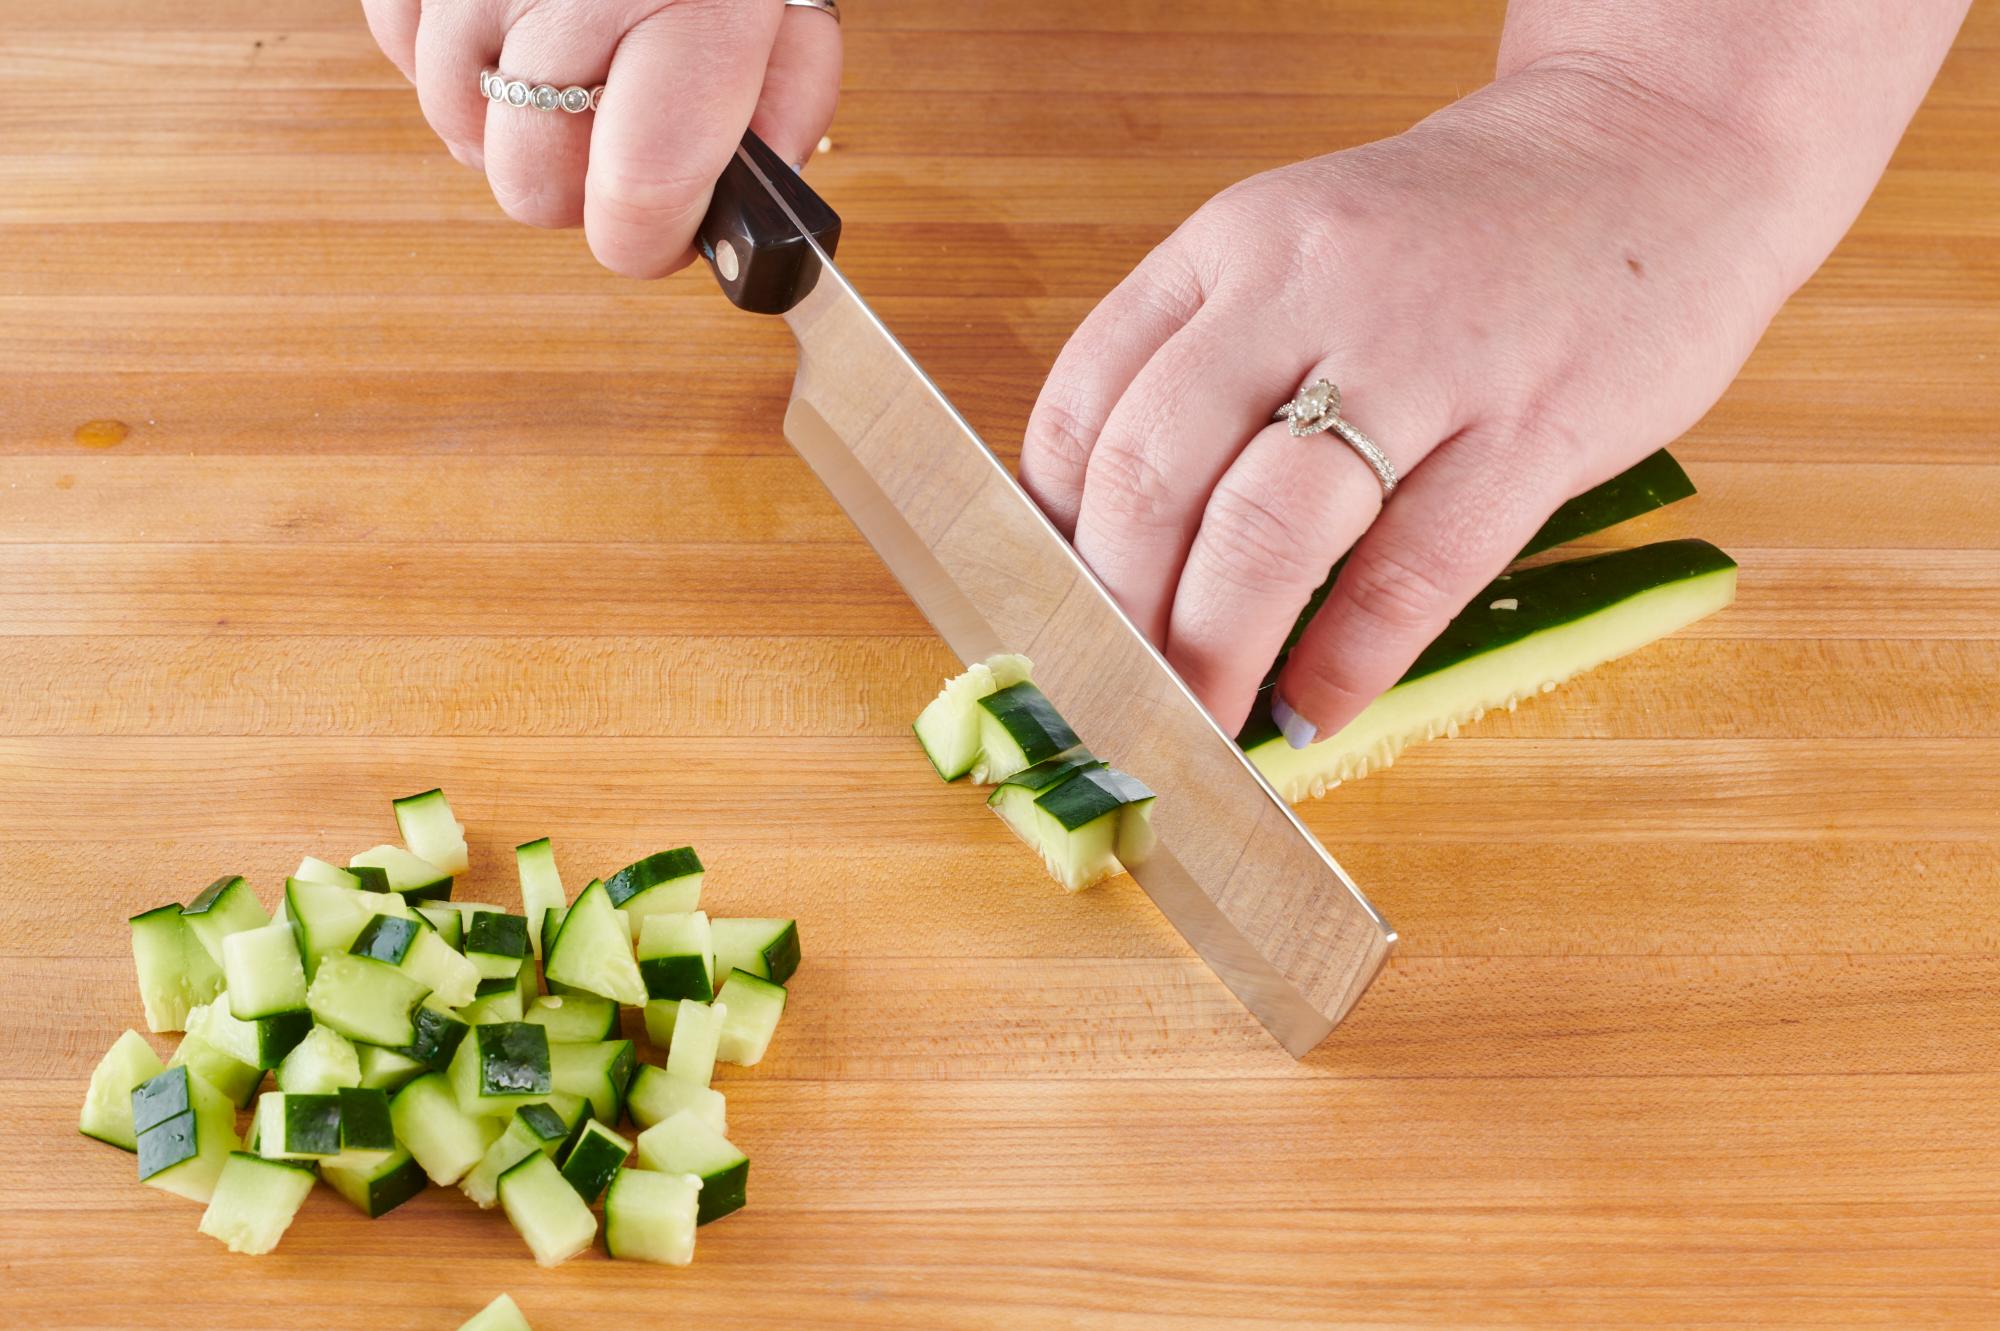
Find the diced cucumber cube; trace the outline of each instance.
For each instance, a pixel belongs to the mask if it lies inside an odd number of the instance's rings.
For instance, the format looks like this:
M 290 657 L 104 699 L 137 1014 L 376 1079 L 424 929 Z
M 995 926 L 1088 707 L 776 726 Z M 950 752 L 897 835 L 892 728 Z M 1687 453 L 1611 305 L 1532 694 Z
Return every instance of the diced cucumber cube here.
M 995 784 L 1036 763 L 1054 757 L 1077 745 L 1079 739 L 1035 684 L 1025 681 L 1000 689 L 978 701 L 981 753 L 970 774 L 976 784 Z
M 407 974 L 429 987 L 435 1000 L 447 1007 L 458 1008 L 475 1000 L 481 975 L 477 965 L 452 947 L 435 929 L 425 928 L 412 942 L 400 965 Z
M 715 958 L 708 914 L 698 910 L 684 913 L 657 913 L 642 918 L 636 953 L 650 1001 L 687 998 L 705 1003 L 714 997 Z
M 339 1154 L 324 1163 L 347 1168 L 368 1168 L 382 1161 L 399 1149 L 394 1133 L 389 1097 L 385 1091 L 372 1088 L 342 1088 L 337 1093 L 339 1104 Z
M 333 953 L 323 957 L 308 988 L 308 1005 L 315 1019 L 351 1039 L 395 1048 L 409 1045 L 417 1036 L 412 1013 L 430 989 L 394 966 L 350 953 Z
M 694 1111 L 717 1132 L 727 1133 L 726 1099 L 719 1090 L 684 1077 L 676 1076 L 659 1067 L 645 1065 L 638 1068 L 629 1089 L 627 1109 L 633 1121 L 643 1129 L 652 1127 L 684 1109 Z
M 695 1174 L 673 1174 L 637 1169 L 621 1169 L 611 1183 L 604 1202 L 606 1247 L 613 1258 L 686 1266 L 692 1259 L 703 1181 Z
M 369 895 L 344 886 L 295 877 L 287 880 L 284 900 L 286 917 L 292 929 L 309 983 L 314 976 L 321 958 L 346 951 L 377 911 L 372 908 Z
M 920 714 L 913 728 L 927 756 L 943 780 L 956 780 L 971 771 L 980 755 L 980 717 L 979 700 L 1002 688 L 1028 680 L 1032 668 L 1025 657 L 1003 654 L 972 665 L 961 674 L 948 680 L 936 698 Z
M 522 1106 L 476 1164 L 461 1180 L 460 1189 L 481 1209 L 490 1209 L 498 1200 L 497 1184 L 501 1174 L 532 1152 L 539 1151 L 552 1156 L 571 1135 L 570 1126 L 555 1108 L 548 1104 L 539 1103 Z
M 450 898 L 453 884 L 453 873 L 401 847 L 383 844 L 358 853 L 350 858 L 350 866 L 378 868 L 386 872 L 390 889 L 410 900 L 441 900 Z
M 523 909 L 537 960 L 543 956 L 543 920 L 547 910 L 563 908 L 566 900 L 549 839 L 545 837 L 516 847 L 517 870 L 521 885 Z
M 219 1000 L 193 1008 L 187 1018 L 188 1031 L 168 1062 L 168 1068 L 184 1065 L 239 1106 L 247 1106 L 254 1097 L 264 1072 L 254 1061 L 267 1044 L 266 1036 L 252 1023 L 238 1023 L 229 1015 L 226 1002 Z M 249 1058 L 238 1057 L 232 1050 L 248 1054 Z
M 233 1252 L 254 1255 L 267 1253 L 275 1248 L 313 1186 L 316 1177 L 312 1167 L 237 1151 L 231 1153 L 222 1167 L 210 1201 L 199 1225 L 200 1232 L 220 1240 Z
M 429 1185 L 426 1174 L 407 1149 L 399 1146 L 375 1164 L 349 1167 L 341 1164 L 338 1158 L 319 1164 L 320 1176 L 340 1195 L 364 1214 L 372 1218 L 384 1214 L 419 1194 Z
M 202 1040 L 217 1050 L 246 1065 L 260 1070 L 277 1067 L 313 1027 L 311 1013 L 303 1008 L 244 1022 L 231 1015 L 225 993 L 211 1003 L 189 1014 L 189 1027 L 199 1026 Z M 214 1083 L 224 1090 L 231 1089 L 233 1078 L 225 1076 Z
M 305 1009 L 307 981 L 291 927 L 280 921 L 226 935 L 222 941 L 222 961 L 230 1013 L 238 1019 L 246 1021 Z
M 635 1146 L 641 1166 L 669 1175 L 695 1174 L 701 1181 L 698 1224 L 705 1224 L 742 1207 L 746 1203 L 748 1158 L 692 1110 L 684 1110 L 641 1133 Z
M 214 881 L 181 911 L 183 916 L 196 939 L 219 966 L 223 962 L 222 945 L 225 938 L 233 933 L 260 928 L 270 923 L 270 917 L 242 876 L 228 875 Z
M 363 886 L 361 879 L 355 874 L 316 857 L 306 856 L 291 877 L 295 880 L 343 887 L 353 890 L 361 890 Z
M 482 1024 L 460 1046 L 450 1065 L 450 1076 L 459 1107 L 467 1114 L 508 1118 L 521 1106 L 543 1098 L 552 1091 L 550 1046 L 545 1028 L 529 1022 Z
M 583 1132 L 567 1146 L 559 1158 L 560 1172 L 587 1204 L 594 1204 L 631 1155 L 634 1144 L 601 1122 L 594 1119 L 585 1124 Z
M 219 966 L 190 930 L 177 902 L 130 917 L 131 942 L 140 993 L 149 1031 L 160 1032 L 185 1030 L 189 1010 L 212 1001 L 221 991 L 225 980 Z
M 698 908 L 703 872 L 701 861 L 691 846 L 652 854 L 620 870 L 604 882 L 612 904 L 636 920 L 655 913 L 687 913 Z
M 620 1027 L 619 1008 L 615 1002 L 586 992 L 538 996 L 529 1003 L 521 1019 L 546 1027 L 551 1042 L 595 1042 L 617 1038 Z
M 667 1072 L 707 1086 L 711 1080 L 726 1010 L 722 1003 L 703 1004 L 684 999 L 678 1002 L 665 1068 Z
M 642 1010 L 643 1021 L 648 1041 L 657 1049 L 666 1049 L 670 1047 L 681 1000 L 650 1000 Z
M 364 1044 L 356 1046 L 361 1079 L 359 1084 L 364 1087 L 384 1089 L 393 1092 L 427 1071 L 425 1064 L 403 1053 L 378 1046 Z
M 463 943 L 465 957 L 482 978 L 501 978 L 515 976 L 530 950 L 526 917 L 497 911 L 482 911 L 472 914 L 466 926 Z
M 457 1331 L 534 1331 L 515 1303 L 507 1294 L 502 1293 L 478 1313 L 460 1325 Z
M 415 911 L 436 930 L 442 940 L 454 949 L 462 948 L 463 926 L 463 915 L 450 903 L 423 903 L 414 907 Z
M 304 1038 L 282 1061 L 276 1072 L 276 1083 L 281 1091 L 305 1094 L 329 1094 L 345 1087 L 359 1086 L 361 1082 L 360 1060 L 354 1045 L 344 1037 L 326 1027 L 315 1025 Z
M 341 1153 L 341 1101 L 337 1094 L 292 1094 L 269 1091 L 258 1099 L 254 1126 L 256 1152 L 266 1158 L 291 1160 L 329 1158 Z
M 596 1235 L 597 1223 L 590 1210 L 549 1157 L 538 1151 L 528 1154 L 499 1177 L 498 1199 L 512 1224 L 527 1243 L 539 1266 L 553 1267 L 587 1249 Z
M 519 972 L 512 978 L 481 979 L 476 989 L 474 1001 L 460 1008 L 461 1018 L 474 1025 L 524 1020 L 526 1002 L 535 987 L 532 963 L 524 961 Z
M 739 970 L 781 985 L 786 984 L 796 971 L 801 959 L 799 936 L 794 919 L 722 917 L 711 920 L 715 974 L 726 977 L 731 970 Z
M 442 791 L 435 789 L 395 800 L 393 806 L 400 833 L 410 852 L 451 875 L 464 874 L 470 866 L 463 826 L 454 816 Z
M 395 966 L 401 966 L 418 936 L 427 931 L 417 920 L 397 915 L 375 914 L 367 921 L 348 948 L 350 953 Z
M 593 1116 L 608 1125 L 617 1125 L 623 1106 L 625 1095 L 636 1066 L 636 1055 L 632 1041 L 620 1039 L 600 1042 L 550 1045 L 551 1079 L 555 1091 L 582 1096 L 590 1103 Z
M 396 1138 L 411 1152 L 432 1182 L 445 1186 L 455 1183 L 475 1165 L 504 1125 L 497 1121 L 462 1112 L 444 1074 L 430 1073 L 405 1084 L 391 1099 L 391 1116 Z
M 1132 776 L 1097 764 L 1074 771 L 1038 790 L 1015 784 L 1003 784 L 989 799 L 989 805 L 1026 842 L 1041 854 L 1053 878 L 1073 892 L 1124 871 L 1124 862 L 1141 860 L 1151 847 L 1150 811 L 1155 794 Z
M 550 981 L 600 995 L 627 1006 L 641 1006 L 647 998 L 633 950 L 632 942 L 603 884 L 593 883 L 568 910 L 547 952 L 545 972 Z
M 416 1033 L 411 1043 L 395 1051 L 433 1071 L 446 1071 L 471 1029 L 470 1025 L 451 1012 L 436 1006 L 434 999 L 426 999 L 413 1010 L 412 1018 Z
M 717 996 L 715 1008 L 727 1012 L 718 1037 L 717 1059 L 745 1066 L 754 1066 L 764 1056 L 784 1010 L 787 994 L 785 987 L 735 969 L 729 974 Z
M 139 1178 L 150 1186 L 200 1202 L 208 1203 L 228 1155 L 242 1146 L 235 1130 L 236 1106 L 222 1093 L 184 1066 L 171 1067 L 134 1089 L 132 1100 Z
M 128 1028 L 112 1045 L 94 1069 L 79 1119 L 79 1131 L 86 1135 L 132 1152 L 137 1149 L 132 1106 L 132 1091 L 165 1070 L 160 1058 L 143 1036 Z

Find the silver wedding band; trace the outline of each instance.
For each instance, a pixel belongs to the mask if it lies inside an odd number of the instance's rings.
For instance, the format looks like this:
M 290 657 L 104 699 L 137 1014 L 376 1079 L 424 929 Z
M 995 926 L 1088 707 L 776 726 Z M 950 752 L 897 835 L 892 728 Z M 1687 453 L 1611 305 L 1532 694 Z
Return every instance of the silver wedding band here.
M 840 9 L 836 0 L 784 0 L 785 6 L 813 9 L 828 15 L 838 24 L 841 19 Z
M 524 80 L 510 78 L 494 69 L 482 70 L 479 79 L 480 93 L 489 100 L 518 108 L 564 112 L 573 114 L 597 110 L 604 90 L 603 84 L 589 87 L 578 85 L 560 87 L 546 83 L 532 84 Z
M 1293 400 L 1278 408 L 1272 419 L 1290 421 L 1289 432 L 1294 438 L 1304 438 L 1330 431 L 1339 436 L 1375 473 L 1385 500 L 1394 492 L 1399 479 L 1395 468 L 1375 442 L 1340 415 L 1341 397 L 1337 386 L 1325 378 L 1301 388 Z

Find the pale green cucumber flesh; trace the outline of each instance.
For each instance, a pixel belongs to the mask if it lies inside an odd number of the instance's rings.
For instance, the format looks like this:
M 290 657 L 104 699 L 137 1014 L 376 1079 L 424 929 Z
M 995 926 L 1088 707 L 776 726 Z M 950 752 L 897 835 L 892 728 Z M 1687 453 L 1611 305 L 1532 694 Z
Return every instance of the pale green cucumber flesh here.
M 317 1179 L 312 1167 L 241 1152 L 232 1152 L 223 1165 L 208 1206 L 198 1226 L 200 1232 L 222 1241 L 231 1252 L 252 1255 L 265 1254 L 275 1248 Z
M 132 1091 L 166 1069 L 146 1039 L 129 1028 L 112 1044 L 93 1071 L 80 1116 L 79 1130 L 86 1135 L 130 1151 L 136 1151 L 136 1137 L 132 1109 Z
M 598 1228 L 593 1213 L 549 1157 L 535 1151 L 500 1175 L 497 1192 L 503 1209 L 528 1246 L 539 1266 L 553 1267 L 589 1248 Z
M 464 828 L 454 816 L 441 789 L 432 790 L 394 800 L 392 805 L 404 844 L 412 854 L 451 875 L 464 874 L 469 866 Z
M 717 993 L 716 1006 L 725 1012 L 717 1044 L 716 1059 L 744 1066 L 755 1066 L 765 1054 L 784 1010 L 787 993 L 784 987 L 740 970 L 732 970 Z
M 621 1169 L 612 1180 L 604 1202 L 606 1249 L 613 1258 L 684 1266 L 692 1260 L 696 1228 L 700 1220 L 699 1199 L 704 1185 L 698 1175 L 665 1173 L 652 1170 Z

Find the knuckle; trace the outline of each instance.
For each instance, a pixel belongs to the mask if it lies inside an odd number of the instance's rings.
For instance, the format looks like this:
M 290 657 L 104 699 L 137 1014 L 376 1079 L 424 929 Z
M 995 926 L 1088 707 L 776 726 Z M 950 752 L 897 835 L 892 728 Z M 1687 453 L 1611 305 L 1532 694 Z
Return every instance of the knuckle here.
M 1203 522 L 1203 539 L 1216 571 L 1230 583 L 1246 591 L 1269 590 L 1273 585 L 1316 584 L 1326 574 L 1327 562 L 1317 559 L 1314 552 L 1320 541 L 1308 523 L 1282 503 L 1276 503 L 1251 490 L 1225 482 L 1212 494 Z
M 648 228 L 691 215 L 704 206 L 714 179 L 678 166 L 649 169 L 644 163 L 636 163 L 613 168 L 592 168 L 586 185 L 593 201 L 616 223 Z
M 1141 528 L 1157 528 L 1173 518 L 1175 490 L 1170 473 L 1141 441 L 1103 435 L 1089 455 L 1087 481 L 1094 503 L 1100 503 L 1125 524 Z
M 1340 585 L 1340 598 L 1364 618 L 1393 631 L 1424 631 L 1448 619 L 1456 608 L 1453 588 L 1457 580 L 1448 564 L 1437 555 L 1426 554 L 1412 547 L 1384 546 L 1356 559 L 1343 574 Z
M 553 229 L 574 226 L 580 220 L 581 208 L 580 192 L 571 183 L 552 179 L 518 179 L 509 174 L 496 174 L 488 178 L 497 203 L 508 216 L 528 225 Z
M 1024 438 L 1022 462 L 1024 471 L 1031 469 L 1042 475 L 1066 472 L 1080 474 L 1088 463 L 1097 432 L 1074 404 L 1067 391 L 1052 386 L 1037 405 Z

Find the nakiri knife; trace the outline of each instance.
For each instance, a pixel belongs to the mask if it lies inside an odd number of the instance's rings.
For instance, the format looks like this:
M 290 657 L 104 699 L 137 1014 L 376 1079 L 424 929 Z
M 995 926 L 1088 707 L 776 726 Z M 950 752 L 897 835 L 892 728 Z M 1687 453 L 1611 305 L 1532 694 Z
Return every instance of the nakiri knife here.
M 1092 751 L 1152 787 L 1157 846 L 1128 870 L 1199 955 L 1290 1053 L 1302 1058 L 1351 1010 L 1390 952 L 1396 935 L 1112 599 L 999 460 L 858 295 L 833 262 L 841 220 L 775 153 L 750 133 L 719 180 L 698 244 L 726 295 L 743 310 L 783 316 L 796 338 L 800 358 L 783 432 L 953 651 L 968 664 L 1004 650 L 1031 658 L 1036 683 Z

